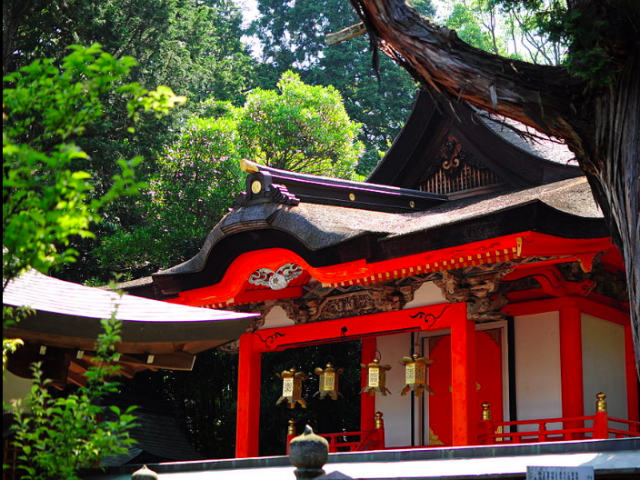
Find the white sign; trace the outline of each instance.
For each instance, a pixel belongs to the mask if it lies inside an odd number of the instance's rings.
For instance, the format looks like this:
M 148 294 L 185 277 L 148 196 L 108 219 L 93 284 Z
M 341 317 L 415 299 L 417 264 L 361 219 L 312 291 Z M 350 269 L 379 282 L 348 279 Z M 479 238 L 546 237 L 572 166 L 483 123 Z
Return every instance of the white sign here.
M 594 470 L 592 466 L 569 467 L 555 467 L 527 466 L 526 480 L 594 480 Z

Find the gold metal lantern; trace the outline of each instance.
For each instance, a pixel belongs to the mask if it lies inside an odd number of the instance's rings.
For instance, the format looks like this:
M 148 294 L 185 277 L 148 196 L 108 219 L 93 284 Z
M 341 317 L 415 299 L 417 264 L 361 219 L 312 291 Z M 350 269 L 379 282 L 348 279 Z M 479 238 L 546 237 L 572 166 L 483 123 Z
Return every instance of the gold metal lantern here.
M 432 396 L 434 393 L 426 383 L 427 371 L 427 367 L 431 365 L 435 360 L 428 360 L 424 357 L 420 357 L 418 354 L 414 353 L 411 357 L 407 356 L 403 357 L 400 362 L 405 366 L 405 386 L 401 391 L 401 395 L 406 395 L 409 391 L 413 391 L 417 397 L 421 397 L 426 389 Z
M 303 408 L 307 407 L 305 400 L 302 397 L 302 382 L 309 377 L 303 372 L 298 372 L 294 367 L 289 370 L 285 370 L 280 373 L 275 373 L 278 378 L 282 379 L 283 383 L 282 396 L 277 400 L 276 405 L 278 405 L 283 402 L 287 403 L 289 408 L 293 409 L 298 402 Z
M 332 363 L 327 363 L 325 370 L 319 367 L 315 369 L 314 373 L 319 376 L 319 391 L 314 394 L 314 396 L 319 395 L 321 400 L 328 396 L 333 400 L 337 400 L 338 396 L 342 395 L 339 391 L 338 382 L 339 384 L 339 375 L 343 373 L 344 369 L 335 369 Z
M 361 363 L 361 367 L 367 369 L 367 385 L 360 393 L 368 392 L 372 396 L 376 392 L 380 392 L 384 397 L 388 393 L 392 393 L 386 388 L 385 383 L 386 371 L 392 369 L 390 365 L 380 365 L 380 359 L 374 358 L 372 362 L 366 365 Z

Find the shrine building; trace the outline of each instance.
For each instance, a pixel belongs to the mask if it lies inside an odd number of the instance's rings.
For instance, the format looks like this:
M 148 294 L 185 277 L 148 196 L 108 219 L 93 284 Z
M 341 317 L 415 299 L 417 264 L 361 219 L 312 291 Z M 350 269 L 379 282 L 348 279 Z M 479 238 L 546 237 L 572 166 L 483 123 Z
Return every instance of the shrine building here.
M 581 170 L 569 162 L 572 154 L 550 141 L 516 136 L 510 123 L 487 119 L 465 106 L 436 104 L 425 91 L 420 93 L 408 122 L 386 156 L 365 183 L 287 172 L 244 161 L 247 189 L 228 215 L 210 232 L 201 251 L 189 261 L 127 285 L 128 293 L 181 305 L 259 314 L 236 343 L 225 346 L 239 355 L 236 457 L 259 457 L 260 409 L 302 407 L 299 387 L 305 372 L 283 372 L 281 405 L 260 405 L 261 357 L 266 353 L 347 340 L 361 340 L 360 430 L 353 432 L 315 432 L 328 438 L 332 452 L 397 448 L 511 444 L 634 437 L 640 436 L 637 377 L 623 261 Z M 316 371 L 328 396 L 336 391 L 337 369 L 355 366 L 337 365 Z M 290 438 L 304 426 L 282 424 Z

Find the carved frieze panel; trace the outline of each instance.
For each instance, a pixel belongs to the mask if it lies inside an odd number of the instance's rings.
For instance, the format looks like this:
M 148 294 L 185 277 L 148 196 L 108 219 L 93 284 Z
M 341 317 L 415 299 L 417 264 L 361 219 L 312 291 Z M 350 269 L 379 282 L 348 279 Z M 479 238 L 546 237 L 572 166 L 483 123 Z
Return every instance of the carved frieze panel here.
M 408 282 L 402 285 L 393 284 L 378 284 L 367 287 L 358 287 L 344 293 L 335 293 L 339 289 L 332 289 L 331 294 L 323 297 L 281 300 L 276 303 L 285 310 L 288 317 L 298 324 L 321 320 L 326 320 L 377 313 L 401 309 L 413 299 L 414 292 L 422 284 L 418 282 Z
M 442 272 L 442 279 L 434 282 L 442 291 L 445 298 L 452 303 L 466 302 L 468 319 L 478 322 L 490 321 L 502 319 L 504 316 L 500 311 L 508 302 L 507 298 L 502 291 L 503 287 L 500 282 L 503 277 L 514 270 L 511 269 L 498 270 L 472 275 L 465 275 L 459 270 L 455 270 Z

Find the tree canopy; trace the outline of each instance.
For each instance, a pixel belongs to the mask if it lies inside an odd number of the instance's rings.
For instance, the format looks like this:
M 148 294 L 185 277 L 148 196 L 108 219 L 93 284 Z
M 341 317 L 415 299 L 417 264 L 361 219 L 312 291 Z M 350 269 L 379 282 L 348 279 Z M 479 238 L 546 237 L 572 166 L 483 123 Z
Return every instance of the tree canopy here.
M 245 106 L 237 111 L 239 139 L 248 158 L 271 167 L 297 172 L 303 172 L 341 178 L 351 178 L 362 149 L 362 144 L 356 139 L 360 125 L 350 120 L 338 91 L 332 87 L 310 86 L 302 82 L 297 74 L 285 71 L 277 85 L 278 91 L 257 89 L 248 95 Z
M 197 114 L 186 120 L 176 141 L 166 147 L 157 162 L 156 169 L 135 208 L 141 220 L 138 224 L 118 229 L 102 238 L 100 246 L 95 251 L 105 269 L 146 274 L 174 265 L 198 253 L 207 234 L 224 215 L 234 199 L 244 187 L 243 175 L 239 167 L 240 160 L 245 158 L 280 169 L 351 179 L 363 146 L 356 138 L 360 126 L 348 118 L 339 93 L 332 87 L 310 86 L 302 82 L 297 74 L 286 72 L 278 83 L 278 91 L 257 89 L 248 94 L 245 104 L 241 107 L 211 99 L 200 104 Z
M 176 104 L 185 101 L 165 86 L 149 92 L 136 82 L 126 84 L 125 79 L 136 64 L 130 56 L 116 59 L 95 44 L 90 47 L 73 46 L 57 67 L 54 59 L 38 60 L 3 78 L 3 287 L 27 270 L 35 269 L 44 273 L 64 263 L 76 261 L 78 252 L 68 247 L 74 236 L 91 237 L 90 225 L 100 220 L 100 210 L 119 197 L 136 193 L 140 185 L 135 179 L 133 168 L 141 159 L 117 162 L 120 170 L 104 194 L 91 197 L 93 177 L 81 168 L 81 161 L 88 156 L 73 140 L 82 137 L 90 126 L 104 115 L 104 102 L 111 97 L 121 97 L 126 106 L 127 116 L 133 126 L 143 110 L 164 114 Z M 17 469 L 25 479 L 59 478 L 78 479 L 78 469 L 95 466 L 103 457 L 125 453 L 133 441 L 128 435 L 134 419 L 130 412 L 112 408 L 113 418 L 107 418 L 99 400 L 118 390 L 110 379 L 119 369 L 114 365 L 116 344 L 120 341 L 120 323 L 114 311 L 111 318 L 102 320 L 104 331 L 96 341 L 96 362 L 86 370 L 87 384 L 65 398 L 52 395 L 38 363 L 33 366 L 34 383 L 24 402 L 30 413 L 26 415 L 18 409 L 14 411 L 13 445 L 19 448 Z M 24 308 L 3 307 L 3 328 L 33 313 Z M 3 375 L 8 354 L 21 347 L 21 340 L 3 338 Z
M 368 40 L 361 38 L 331 46 L 326 45 L 325 34 L 341 30 L 358 20 L 346 0 L 333 0 L 286 2 L 275 0 L 258 0 L 259 17 L 253 22 L 248 33 L 254 36 L 260 45 L 261 52 L 257 69 L 259 87 L 272 89 L 282 73 L 290 69 L 299 73 L 302 80 L 311 85 L 332 85 L 341 93 L 347 112 L 351 118 L 362 125 L 360 139 L 365 145 L 365 152 L 358 165 L 357 172 L 361 175 L 367 175 L 380 159 L 379 151 L 386 151 L 402 127 L 410 112 L 416 89 L 412 78 L 386 58 L 380 59 L 379 80 L 371 66 Z M 420 12 L 428 15 L 435 13 L 429 0 L 417 0 L 412 2 Z

